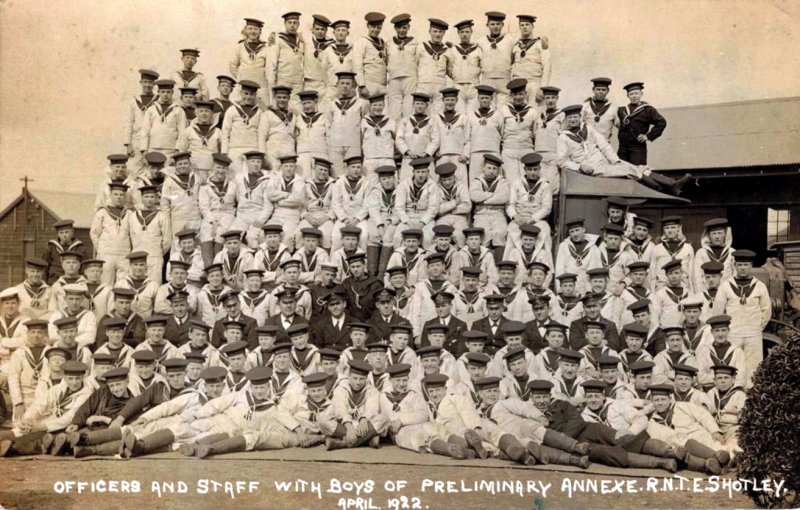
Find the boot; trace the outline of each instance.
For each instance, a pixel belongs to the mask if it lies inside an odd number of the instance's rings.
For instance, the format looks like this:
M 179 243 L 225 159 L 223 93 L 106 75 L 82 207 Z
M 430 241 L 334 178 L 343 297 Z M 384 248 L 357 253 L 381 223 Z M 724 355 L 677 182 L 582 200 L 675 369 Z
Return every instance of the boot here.
M 42 430 L 36 432 L 30 433 L 13 440 L 13 449 L 17 455 L 27 456 L 32 455 L 38 455 L 41 451 L 41 444 L 42 439 L 45 434 Z M 0 458 L 2 455 L 2 446 L 0 446 Z
M 662 187 L 656 180 L 652 178 L 652 175 L 656 175 L 652 172 L 650 176 L 643 176 L 637 181 L 640 183 L 648 187 L 657 191 L 663 191 Z
M 244 451 L 246 447 L 246 442 L 244 437 L 240 435 L 230 437 L 219 442 L 210 445 L 206 444 L 197 445 L 195 456 L 199 458 L 204 458 L 209 455 L 216 455 L 228 453 Z
M 686 441 L 684 445 L 685 451 L 689 454 L 699 457 L 702 459 L 707 459 L 715 456 L 717 452 L 696 440 L 691 439 Z
M 464 434 L 464 438 L 469 446 L 471 448 L 475 451 L 478 457 L 482 459 L 486 459 L 488 457 L 488 453 L 483 446 L 481 438 L 478 435 L 474 430 L 467 430 Z
M 731 457 L 728 451 L 724 450 L 720 450 L 714 453 L 714 457 L 719 462 L 720 466 L 724 468 L 724 467 L 728 466 L 731 460 Z
M 146 436 L 141 439 L 137 439 L 135 435 L 131 433 L 126 434 L 122 441 L 122 445 L 120 455 L 124 458 L 131 458 L 153 453 L 170 445 L 174 440 L 174 434 L 168 429 L 162 429 Z
M 67 446 L 69 444 L 66 432 L 65 434 L 62 432 L 55 435 L 52 445 L 49 451 L 50 455 L 56 456 L 64 454 Z
M 542 447 L 538 444 L 533 441 L 529 441 L 527 445 L 527 450 L 531 456 L 532 456 L 541 464 L 549 464 L 549 459 L 548 455 L 544 452 Z
M 215 257 L 215 246 L 213 241 L 205 241 L 200 243 L 200 249 L 203 262 L 205 267 L 206 267 L 212 264 Z
M 687 467 L 690 471 L 703 472 L 718 475 L 722 473 L 722 469 L 718 461 L 714 458 L 704 459 L 698 456 L 690 454 L 687 454 L 685 460 Z
M 179 450 L 185 456 L 191 457 L 195 455 L 196 447 L 201 444 L 212 444 L 224 440 L 230 436 L 226 433 L 215 433 L 204 437 L 192 443 L 187 443 L 181 444 Z
M 661 186 L 669 189 L 675 195 L 679 195 L 681 192 L 683 187 L 692 177 L 690 173 L 685 174 L 680 178 L 676 180 L 656 172 L 652 172 L 648 177 L 657 183 Z
M 498 445 L 500 450 L 508 456 L 511 461 L 519 463 L 525 463 L 525 462 L 529 456 L 526 448 L 513 436 L 509 434 L 505 434 L 500 437 Z
M 55 439 L 56 435 L 51 433 L 48 433 L 43 436 L 41 443 L 41 454 L 48 454 L 50 451 Z
M 10 456 L 13 452 L 13 441 L 9 439 L 5 439 L 0 442 L 0 457 L 5 457 Z
M 393 252 L 393 246 L 382 246 L 380 250 L 379 263 L 378 268 L 378 272 L 377 276 L 381 281 L 388 266 L 389 261 Z
M 581 456 L 589 455 L 589 447 L 588 443 L 580 442 L 564 434 L 552 429 L 547 429 L 542 444 L 554 448 L 577 454 Z
M 630 453 L 629 451 L 628 456 L 628 463 L 630 467 L 649 468 L 661 468 L 673 473 L 677 472 L 677 463 L 675 459 L 671 458 L 655 457 L 655 456 Z
M 686 454 L 686 450 L 682 447 L 672 447 L 668 444 L 662 441 L 656 439 L 650 438 L 643 445 L 641 452 L 642 454 L 660 457 L 666 457 L 673 458 L 677 460 L 683 460 Z
M 121 428 L 107 428 L 98 430 L 82 433 L 79 445 L 90 445 L 88 446 L 104 444 L 113 441 L 121 440 Z
M 589 468 L 589 460 L 588 456 L 573 455 L 565 451 L 546 446 L 540 446 L 542 452 L 548 456 L 549 462 L 553 464 L 578 466 L 584 469 Z
M 371 276 L 377 276 L 379 269 L 380 256 L 381 250 L 381 246 L 367 246 L 367 262 L 368 274 Z
M 494 260 L 496 264 L 502 261 L 505 250 L 505 246 L 494 246 L 493 249 L 493 254 Z
M 450 435 L 447 440 L 448 443 L 455 446 L 457 450 L 462 450 L 465 452 L 467 460 L 471 460 L 476 458 L 477 456 L 476 452 L 472 449 L 469 446 L 464 438 L 456 435 Z
M 440 455 L 453 458 L 459 460 L 463 460 L 467 458 L 466 449 L 460 445 L 448 442 L 441 439 L 434 439 L 429 446 L 430 450 L 434 453 Z
M 94 445 L 76 446 L 74 449 L 74 458 L 81 458 L 94 455 L 101 456 L 108 456 L 115 455 L 119 450 L 121 442 L 118 440 Z
M 327 438 L 325 442 L 326 450 L 330 451 L 332 450 L 343 449 L 348 447 L 344 441 L 345 440 L 331 438 Z

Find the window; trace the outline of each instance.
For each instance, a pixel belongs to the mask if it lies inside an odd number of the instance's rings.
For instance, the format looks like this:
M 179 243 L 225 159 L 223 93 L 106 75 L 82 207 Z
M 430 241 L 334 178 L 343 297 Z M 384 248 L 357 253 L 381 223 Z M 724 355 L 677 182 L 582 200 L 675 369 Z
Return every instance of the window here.
M 790 214 L 789 210 L 781 210 L 769 208 L 768 213 L 767 238 L 767 245 L 768 247 L 777 242 L 788 241 L 790 232 Z

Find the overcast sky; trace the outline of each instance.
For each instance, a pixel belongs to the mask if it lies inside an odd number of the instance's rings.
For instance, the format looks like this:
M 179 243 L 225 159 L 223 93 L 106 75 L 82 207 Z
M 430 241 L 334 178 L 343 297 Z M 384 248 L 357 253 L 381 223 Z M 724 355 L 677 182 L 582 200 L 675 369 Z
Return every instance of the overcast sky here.
M 412 13 L 412 36 L 425 37 L 428 16 L 454 23 L 469 17 L 476 20 L 476 38 L 485 34 L 485 10 L 501 10 L 509 14 L 507 27 L 514 31 L 520 4 L 539 18 L 534 33 L 549 36 L 553 65 L 552 84 L 563 88 L 561 105 L 582 101 L 589 93 L 589 79 L 600 74 L 614 78 L 612 100 L 624 100 L 620 85 L 636 80 L 646 81 L 646 100 L 657 106 L 680 106 L 800 95 L 800 2 L 741 0 L 652 0 L 586 1 L 544 0 L 535 2 L 471 0 L 335 2 L 311 1 L 296 2 L 252 0 L 171 0 L 167 2 L 124 0 L 10 0 L 0 3 L 0 199 L 2 207 L 18 194 L 24 174 L 33 178 L 32 189 L 94 190 L 108 153 L 122 151 L 122 119 L 128 100 L 139 91 L 137 68 L 151 67 L 166 75 L 180 67 L 180 47 L 199 47 L 202 53 L 196 69 L 206 75 L 215 93 L 213 77 L 228 70 L 228 59 L 240 35 L 244 16 L 267 20 L 265 31 L 281 29 L 280 13 L 290 10 L 303 11 L 302 28 L 308 30 L 313 12 L 353 21 L 352 38 L 364 34 L 363 13 L 381 9 L 390 17 L 401 12 Z M 384 35 L 392 35 L 391 25 L 386 24 Z M 452 29 L 446 38 L 456 40 Z

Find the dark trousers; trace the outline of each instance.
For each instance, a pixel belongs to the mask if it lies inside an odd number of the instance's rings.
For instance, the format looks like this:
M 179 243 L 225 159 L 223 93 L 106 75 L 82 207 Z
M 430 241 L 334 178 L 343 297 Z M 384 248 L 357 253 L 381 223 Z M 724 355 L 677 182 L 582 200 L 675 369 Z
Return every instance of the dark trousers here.
M 647 149 L 646 145 L 626 145 L 620 144 L 618 151 L 619 158 L 634 165 L 647 165 Z

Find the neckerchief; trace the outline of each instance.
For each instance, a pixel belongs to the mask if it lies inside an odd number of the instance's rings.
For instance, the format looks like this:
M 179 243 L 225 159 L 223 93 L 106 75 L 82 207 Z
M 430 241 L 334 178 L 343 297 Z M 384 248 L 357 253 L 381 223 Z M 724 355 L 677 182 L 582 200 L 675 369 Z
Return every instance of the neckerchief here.
M 438 61 L 441 56 L 445 54 L 448 48 L 445 44 L 439 43 L 428 42 L 424 42 L 423 46 L 426 51 L 433 59 L 433 60 Z
M 177 174 L 168 176 L 178 185 L 178 187 L 186 193 L 187 196 L 192 196 L 195 183 L 195 178 L 194 174 L 189 174 L 184 181 L 181 175 Z
M 591 247 L 592 247 L 591 243 L 586 243 L 582 251 L 578 254 L 577 248 L 571 239 L 568 239 L 567 246 L 570 254 L 574 260 L 577 267 L 582 267 L 584 258 L 589 255 Z
M 293 52 L 297 53 L 300 49 L 297 34 L 289 34 L 284 32 L 278 33 L 278 38 L 284 42 L 288 46 L 292 49 Z
M 339 110 L 342 116 L 346 115 L 347 111 L 356 103 L 356 97 L 350 98 L 341 98 L 337 100 L 334 104 Z
M 439 117 L 443 124 L 447 127 L 448 131 L 452 129 L 452 128 L 459 119 L 461 115 L 455 112 L 451 112 L 452 114 L 448 120 L 448 112 L 444 112 L 439 115 Z
M 688 289 L 681 287 L 673 288 L 668 286 L 664 287 L 664 288 L 666 293 L 670 300 L 677 304 L 683 299 L 689 295 Z M 676 292 L 679 288 L 680 292 Z
M 523 185 L 527 193 L 528 199 L 532 201 L 539 190 L 541 186 L 541 179 L 537 179 L 532 185 L 527 179 L 523 181 Z
M 467 308 L 467 313 L 471 314 L 476 312 L 475 311 L 476 304 L 481 297 L 480 293 L 476 290 L 468 293 L 467 291 L 459 291 L 458 295 L 461 299 L 463 304 L 465 304 Z
M 515 376 L 512 376 L 515 384 L 516 393 L 521 400 L 526 401 L 530 398 L 531 390 L 528 384 L 530 377 L 526 374 L 523 381 Z
M 630 243 L 629 245 L 636 254 L 640 261 L 643 257 L 645 252 L 650 245 L 650 239 L 644 239 L 640 246 L 634 243 Z
M 540 118 L 542 122 L 542 128 L 547 128 L 547 124 L 560 114 L 562 110 L 557 108 L 554 112 L 550 113 L 545 111 L 541 111 Z
M 288 126 L 291 121 L 292 121 L 293 117 L 293 113 L 289 110 L 283 111 L 274 106 L 271 106 L 267 108 L 277 117 L 281 120 L 284 126 Z
M 135 98 L 135 101 L 139 110 L 143 113 L 152 105 L 153 105 L 156 100 L 157 96 L 153 95 L 141 95 L 140 98 Z M 149 99 L 146 101 L 145 99 Z
M 739 281 L 735 278 L 730 280 L 730 286 L 733 291 L 739 298 L 739 303 L 744 306 L 747 302 L 747 299 L 750 297 L 754 290 L 756 285 L 756 283 L 751 277 L 744 285 L 740 285 Z
M 322 118 L 322 114 L 318 112 L 308 116 L 305 114 L 300 115 L 302 119 L 305 123 L 307 128 L 312 128 L 314 124 L 318 119 Z
M 208 143 L 209 139 L 214 133 L 214 125 L 203 125 L 195 123 L 193 127 L 194 131 L 200 139 L 203 147 L 208 147 Z
M 601 346 L 599 347 L 591 347 L 587 345 L 584 349 L 581 349 L 587 361 L 595 368 L 599 367 L 597 360 L 600 357 L 604 355 L 608 352 L 608 349 Z M 597 351 L 599 348 L 599 354 Z
M 211 190 L 218 199 L 222 200 L 225 195 L 227 194 L 229 181 L 226 179 L 219 183 L 213 180 L 209 179 L 208 181 L 208 185 Z
M 616 265 L 623 250 L 617 250 L 615 256 L 608 258 L 608 248 L 605 249 L 600 251 L 601 259 L 601 263 L 603 267 L 610 270 L 614 266 Z
M 131 290 L 133 290 L 136 294 L 137 298 L 141 292 L 145 289 L 150 280 L 146 277 L 140 280 L 134 279 L 130 276 L 125 279 L 128 284 Z
M 478 45 L 474 43 L 465 45 L 460 43 L 454 46 L 455 48 L 462 57 L 462 59 L 466 60 L 468 55 L 473 52 L 478 48 Z
M 389 117 L 383 117 L 379 119 L 373 119 L 372 116 L 367 116 L 363 118 L 370 127 L 374 128 L 374 132 L 376 136 L 380 136 L 381 132 L 381 128 L 385 127 L 389 120 Z
M 240 251 L 235 260 L 236 261 L 231 262 L 230 254 L 226 254 L 222 259 L 224 274 L 228 276 L 228 277 L 232 277 L 237 274 L 242 260 L 243 251 Z
M 400 404 L 404 398 L 408 395 L 409 391 L 407 391 L 402 393 L 395 391 L 385 393 L 386 397 L 393 406 L 392 410 L 395 412 L 400 412 Z
M 654 422 L 668 427 L 674 429 L 673 421 L 674 403 L 668 409 L 664 415 L 657 412 L 652 415 Z
M 397 47 L 398 51 L 404 51 L 405 46 L 412 42 L 415 38 L 406 36 L 408 37 L 402 38 L 402 39 L 396 36 L 393 36 L 392 40 Z
M 670 256 L 672 260 L 677 260 L 676 254 L 678 254 L 684 246 L 686 242 L 685 238 L 684 240 L 677 240 L 677 243 L 673 242 L 667 241 L 662 242 L 662 245 L 667 252 Z M 674 244 L 674 248 L 670 245 Z
M 316 267 L 317 259 L 319 251 L 318 250 L 313 253 L 309 256 L 304 249 L 300 250 L 299 254 L 301 262 L 302 272 L 311 272 L 315 271 Z
M 365 181 L 361 177 L 353 184 L 351 180 L 345 177 L 344 182 L 344 187 L 349 197 L 350 201 L 354 201 L 356 196 L 361 190 Z
M 28 364 L 33 371 L 33 381 L 35 382 L 39 380 L 43 366 L 45 358 L 43 348 L 39 356 L 38 361 L 29 347 L 24 350 L 26 360 Z
M 421 255 L 421 251 L 419 250 L 413 254 L 409 255 L 407 251 L 403 250 L 401 253 L 405 264 L 410 272 L 416 265 Z
M 245 41 L 243 45 L 248 54 L 250 61 L 254 61 L 257 57 L 257 54 L 265 47 L 266 43 L 259 40 L 254 43 L 249 42 Z
M 608 410 L 610 406 L 611 402 L 607 399 L 603 402 L 603 406 L 597 412 L 593 411 L 587 407 L 584 411 L 587 413 L 598 422 L 605 425 L 610 426 L 610 424 L 608 421 Z
M 268 176 L 263 173 L 257 176 L 255 180 L 252 180 L 253 174 L 248 173 L 243 177 L 243 181 L 247 190 L 244 193 L 246 198 L 250 200 L 253 192 L 258 188 L 261 183 L 268 180 Z
M 730 400 L 736 393 L 746 391 L 740 386 L 734 385 L 723 394 L 725 395 L 720 395 L 719 390 L 714 391 L 713 393 L 715 409 L 715 417 L 719 423 L 723 413 L 724 408 L 726 407 Z
M 386 47 L 385 41 L 379 37 L 375 38 L 368 36 L 365 38 L 371 43 L 374 48 L 378 53 L 379 57 L 385 62 L 387 58 Z
M 249 125 L 251 120 L 255 115 L 258 111 L 258 107 L 255 105 L 241 105 L 233 101 L 232 105 L 241 116 L 245 124 Z
M 567 382 L 563 377 L 559 377 L 559 383 L 560 387 L 563 393 L 571 397 L 575 397 L 578 386 L 576 383 L 578 379 L 574 379 L 570 382 Z
M 117 225 L 117 226 L 121 226 L 122 221 L 124 218 L 127 211 L 123 206 L 118 208 L 110 206 L 106 206 L 104 209 L 108 215 Z
M 373 384 L 378 391 L 383 391 L 385 385 L 389 378 L 389 375 L 386 371 L 376 377 L 373 371 Z
M 160 103 L 154 103 L 154 104 L 159 115 L 162 123 L 166 122 L 166 118 L 172 111 L 176 106 L 175 104 L 170 104 L 165 110 Z
M 603 103 L 598 103 L 592 98 L 588 98 L 587 100 L 594 115 L 594 122 L 599 122 L 601 117 L 608 111 L 611 106 L 611 102 L 607 100 Z
M 646 109 L 645 108 L 650 105 L 642 100 L 635 108 L 632 112 L 631 109 L 631 105 L 627 105 L 619 110 L 623 114 L 622 122 L 623 126 L 628 126 L 631 121 L 630 119 Z
M 277 401 L 279 401 L 284 395 L 288 388 L 288 383 L 292 380 L 290 376 L 290 372 L 274 372 L 273 377 L 271 380 L 272 389 Z
M 495 112 L 494 110 L 490 110 L 485 113 L 481 112 L 479 108 L 474 111 L 475 116 L 479 119 L 479 124 L 485 126 L 487 123 L 489 118 L 493 116 Z
M 395 199 L 395 189 L 387 190 L 382 187 L 381 188 L 382 202 L 384 211 L 381 212 L 391 212 L 394 207 Z
M 413 128 L 413 134 L 419 134 L 420 130 L 428 125 L 430 118 L 427 116 L 423 116 L 418 121 L 415 116 L 412 116 L 407 119 Z
M 338 57 L 340 64 L 343 64 L 345 57 L 349 54 L 352 49 L 352 45 L 348 43 L 343 45 L 337 44 L 329 46 L 335 55 Z
M 478 409 L 479 414 L 482 418 L 486 419 L 495 424 L 498 422 L 492 417 L 492 413 L 495 403 L 485 408 L 481 406 Z
M 295 178 L 293 176 L 288 182 L 285 178 L 281 178 L 280 183 L 281 181 L 281 187 L 282 191 L 284 191 L 290 194 L 293 192 L 293 187 Z
M 324 201 L 328 194 L 334 181 L 330 178 L 323 183 L 311 182 L 306 188 L 311 196 L 310 202 L 319 207 L 324 207 Z
M 184 82 L 184 87 L 188 87 L 191 81 L 199 75 L 199 73 L 192 71 L 188 70 L 184 70 L 179 72 L 179 74 Z
M 637 286 L 631 285 L 629 288 L 634 295 L 639 299 L 646 299 L 650 296 L 650 291 L 646 288 L 642 286 Z
M 155 219 L 159 211 L 157 210 L 136 210 L 135 216 L 142 227 L 148 228 L 153 219 Z
M 60 418 L 66 413 L 68 405 L 72 404 L 80 390 L 74 392 L 69 390 L 70 389 L 65 389 L 58 397 L 55 403 L 53 412 L 54 416 Z
M 9 338 L 13 337 L 16 329 L 19 325 L 22 318 L 19 314 L 18 316 L 11 318 L 7 324 L 7 319 L 4 315 L 0 317 L 0 336 L 3 337 Z
M 712 365 L 727 365 L 730 367 L 734 352 L 733 346 L 728 342 L 725 353 L 721 358 L 718 353 L 717 350 L 718 345 L 712 343 L 711 347 L 709 350 L 710 358 L 711 356 Z
M 348 408 L 351 418 L 355 419 L 359 419 L 362 417 L 361 414 L 360 407 L 365 404 L 366 400 L 366 392 L 367 394 L 366 387 L 359 392 L 355 392 L 352 388 L 348 388 Z
M 246 397 L 248 406 L 248 410 L 244 417 L 248 422 L 252 419 L 255 413 L 260 412 L 266 411 L 275 406 L 276 402 L 272 399 L 258 400 L 248 391 L 246 393 Z
M 302 351 L 295 348 L 291 348 L 291 359 L 292 365 L 298 373 L 302 373 L 309 367 L 314 358 L 314 354 L 317 349 L 312 346 L 309 346 L 302 350 Z
M 520 57 L 525 57 L 528 51 L 534 44 L 540 40 L 537 36 L 536 38 L 526 39 L 519 39 L 515 45 L 521 50 Z
M 49 288 L 46 284 L 42 284 L 37 288 L 34 289 L 27 280 L 23 284 L 23 288 L 28 295 L 30 299 L 30 305 L 34 308 L 38 308 L 42 305 L 47 305 L 47 303 L 41 302 L 46 292 Z
M 644 351 L 640 351 L 637 355 L 626 350 L 624 350 L 620 358 L 626 373 L 630 373 L 630 365 L 631 365 L 641 360 L 644 356 Z M 636 356 L 635 358 L 631 356 Z
M 318 416 L 328 410 L 332 406 L 331 401 L 327 399 L 319 403 L 319 404 L 311 400 L 311 398 L 307 398 L 307 405 L 309 409 L 310 413 L 309 417 L 309 421 L 316 422 Z
M 679 352 L 677 353 L 669 351 L 664 351 L 667 353 L 666 357 L 668 365 L 673 372 L 675 364 L 680 364 L 684 362 L 688 358 L 688 354 L 684 352 Z M 674 356 L 677 354 L 679 356 Z
M 576 143 L 581 144 L 587 141 L 588 134 L 588 130 L 585 124 L 580 127 L 580 129 L 574 132 L 568 130 L 562 131 L 566 136 Z
M 444 202 L 448 202 L 454 200 L 458 197 L 457 190 L 458 192 L 458 185 L 453 185 L 449 190 L 442 185 L 440 180 L 439 187 L 442 193 L 442 198 Z
M 508 106 L 508 110 L 514 117 L 517 123 L 523 123 L 525 117 L 531 110 L 530 106 L 524 105 L 521 109 L 513 105 L 509 104 Z
M 239 293 L 245 305 L 249 308 L 254 308 L 262 303 L 269 294 L 263 289 L 259 291 L 256 291 L 258 295 L 251 296 L 249 292 Z
M 480 181 L 481 185 L 483 191 L 492 193 L 496 192 L 497 187 L 500 181 L 499 176 L 494 178 L 490 183 L 485 176 L 482 176 L 477 179 Z
M 492 49 L 497 49 L 497 44 L 502 41 L 506 34 L 502 34 L 497 36 L 493 36 L 489 34 L 488 36 L 487 34 L 487 39 L 490 43 Z
M 315 49 L 313 54 L 314 58 L 318 58 L 321 51 L 323 51 L 334 42 L 332 39 L 326 39 L 320 40 L 315 37 L 312 37 L 312 41 Z

